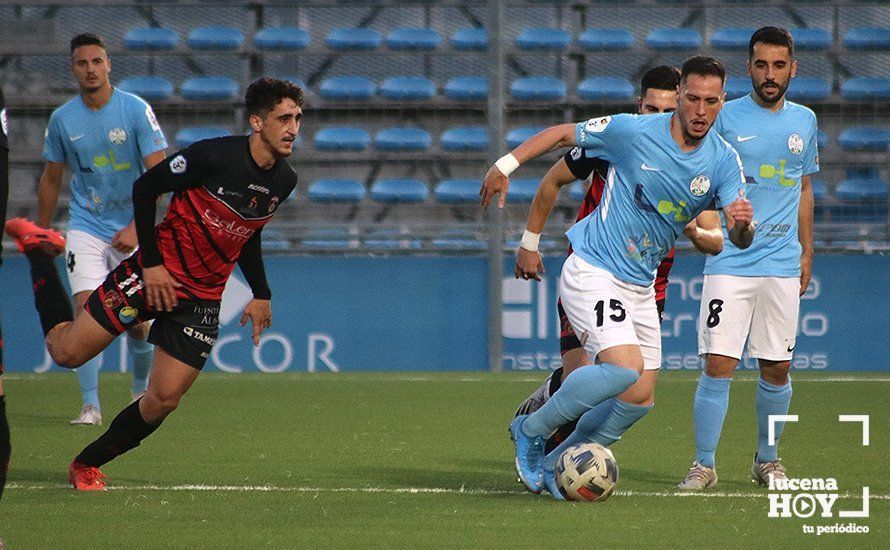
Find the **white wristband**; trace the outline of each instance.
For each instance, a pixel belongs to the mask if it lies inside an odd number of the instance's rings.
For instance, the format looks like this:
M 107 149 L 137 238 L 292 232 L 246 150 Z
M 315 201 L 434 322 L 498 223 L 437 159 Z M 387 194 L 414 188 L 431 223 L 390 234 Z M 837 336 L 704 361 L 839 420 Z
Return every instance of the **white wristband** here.
M 520 165 L 517 159 L 510 153 L 508 153 L 496 161 L 495 165 L 505 176 L 509 177 L 511 173 L 517 169 Z
M 525 230 L 520 243 L 520 247 L 526 250 L 534 252 L 538 250 L 539 241 L 541 235 L 537 233 L 533 233 L 527 230 Z

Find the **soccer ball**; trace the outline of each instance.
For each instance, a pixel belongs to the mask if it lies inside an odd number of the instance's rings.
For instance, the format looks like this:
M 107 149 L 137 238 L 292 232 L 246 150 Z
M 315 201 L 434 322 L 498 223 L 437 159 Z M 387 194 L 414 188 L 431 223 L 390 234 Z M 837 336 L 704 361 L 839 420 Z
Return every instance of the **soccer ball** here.
M 556 482 L 559 490 L 567 500 L 580 501 L 604 501 L 611 495 L 618 480 L 619 473 L 617 463 L 611 451 L 603 446 L 593 443 L 584 443 L 570 448 L 563 452 L 556 464 L 555 472 Z

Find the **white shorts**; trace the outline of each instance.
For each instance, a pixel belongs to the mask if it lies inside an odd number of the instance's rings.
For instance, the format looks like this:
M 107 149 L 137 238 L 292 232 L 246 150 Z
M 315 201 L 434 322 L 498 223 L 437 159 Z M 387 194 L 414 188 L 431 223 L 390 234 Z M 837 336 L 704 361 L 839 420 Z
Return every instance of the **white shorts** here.
M 71 230 L 66 234 L 66 252 L 65 259 L 67 272 L 72 295 L 86 291 L 93 291 L 104 282 L 108 274 L 124 259 L 130 256 L 133 252 L 121 252 L 115 249 L 110 243 L 83 231 Z
M 746 338 L 748 355 L 754 358 L 772 361 L 785 361 L 791 359 L 796 339 L 799 309 L 799 279 L 791 277 L 748 277 L 728 275 L 705 275 L 700 308 L 698 347 L 699 355 L 716 354 L 741 359 Z
M 661 365 L 661 338 L 659 322 L 653 287 L 645 287 L 621 281 L 605 270 L 593 266 L 572 253 L 567 259 L 563 266 L 558 285 L 558 292 L 564 310 L 581 344 L 591 357 L 596 357 L 603 350 L 620 345 L 635 345 L 640 347 L 646 370 L 658 369 Z

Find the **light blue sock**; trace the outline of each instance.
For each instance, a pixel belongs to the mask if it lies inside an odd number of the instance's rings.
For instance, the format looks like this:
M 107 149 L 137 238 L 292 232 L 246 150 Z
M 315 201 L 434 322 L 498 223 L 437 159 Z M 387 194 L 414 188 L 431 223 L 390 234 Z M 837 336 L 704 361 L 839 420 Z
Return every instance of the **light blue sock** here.
M 99 372 L 102 365 L 102 356 L 98 355 L 85 363 L 76 369 L 78 381 L 81 390 L 83 405 L 91 405 L 97 409 L 100 409 L 98 386 L 99 376 Z
M 147 341 L 134 338 L 128 336 L 127 340 L 128 348 L 128 352 L 132 360 L 133 368 L 133 376 L 131 390 L 133 394 L 141 393 L 146 391 L 149 376 L 152 364 L 154 346 Z
M 638 421 L 641 419 L 652 409 L 653 405 L 643 406 L 624 402 L 619 399 L 616 399 L 609 416 L 604 420 L 599 428 L 588 440 L 606 447 L 607 447 L 618 441 L 625 432 Z
M 597 431 L 604 420 L 608 417 L 611 412 L 616 399 L 614 398 L 609 398 L 595 406 L 580 417 L 574 431 L 545 457 L 545 469 L 549 470 L 553 470 L 558 459 L 564 451 L 570 447 L 589 441 L 589 437 Z
M 731 378 L 722 379 L 709 377 L 702 371 L 694 399 L 694 419 L 696 446 L 696 461 L 705 466 L 711 468 L 715 467 L 715 452 L 721 433 L 729 401 L 729 391 Z
M 760 378 L 756 394 L 756 412 L 758 420 L 758 448 L 756 462 L 768 462 L 777 460 L 777 447 L 785 422 L 777 422 L 775 426 L 775 445 L 768 445 L 768 415 L 784 415 L 788 412 L 792 395 L 790 377 L 789 382 L 781 386 L 774 385 Z
M 522 430 L 529 436 L 543 436 L 548 437 L 559 427 L 579 417 L 606 399 L 622 393 L 639 379 L 639 374 L 633 370 L 608 363 L 601 363 L 578 368 L 568 375 L 558 391 L 539 409 L 528 417 L 522 424 Z

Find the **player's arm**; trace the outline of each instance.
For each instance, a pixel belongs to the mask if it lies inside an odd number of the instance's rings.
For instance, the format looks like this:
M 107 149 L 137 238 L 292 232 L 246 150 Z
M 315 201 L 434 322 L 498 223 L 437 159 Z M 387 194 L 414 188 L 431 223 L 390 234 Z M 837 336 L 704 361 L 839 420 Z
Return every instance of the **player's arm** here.
M 801 177 L 801 194 L 798 215 L 798 238 L 802 249 L 800 261 L 801 269 L 799 292 L 801 296 L 806 292 L 811 278 L 814 249 L 814 199 L 810 175 Z
M 715 255 L 722 252 L 724 241 L 722 229 L 717 211 L 708 209 L 704 211 L 684 228 L 684 233 L 689 239 L 697 250 L 705 254 Z
M 66 164 L 57 162 L 47 161 L 39 181 L 38 190 L 38 225 L 46 228 L 50 227 L 57 204 L 62 182 L 62 178 Z
M 259 346 L 259 337 L 265 329 L 271 326 L 271 292 L 266 277 L 262 255 L 261 244 L 261 230 L 257 230 L 245 244 L 239 256 L 238 264 L 244 277 L 252 291 L 254 297 L 245 308 L 239 324 L 244 327 L 249 319 L 252 323 L 253 333 L 252 337 L 255 346 Z
M 135 226 L 135 219 L 125 227 L 119 231 L 112 237 L 111 244 L 117 250 L 123 252 L 129 252 L 135 249 L 138 243 L 138 239 Z M 143 163 L 147 170 L 149 170 L 164 160 L 165 154 L 163 150 L 160 150 L 143 157 Z
M 7 209 L 9 189 L 9 180 L 8 149 L 0 143 L 0 224 L 5 225 Z M 0 231 L 0 264 L 2 264 L 2 241 L 3 233 Z M 2 91 L 0 91 L 0 98 L 2 98 Z

